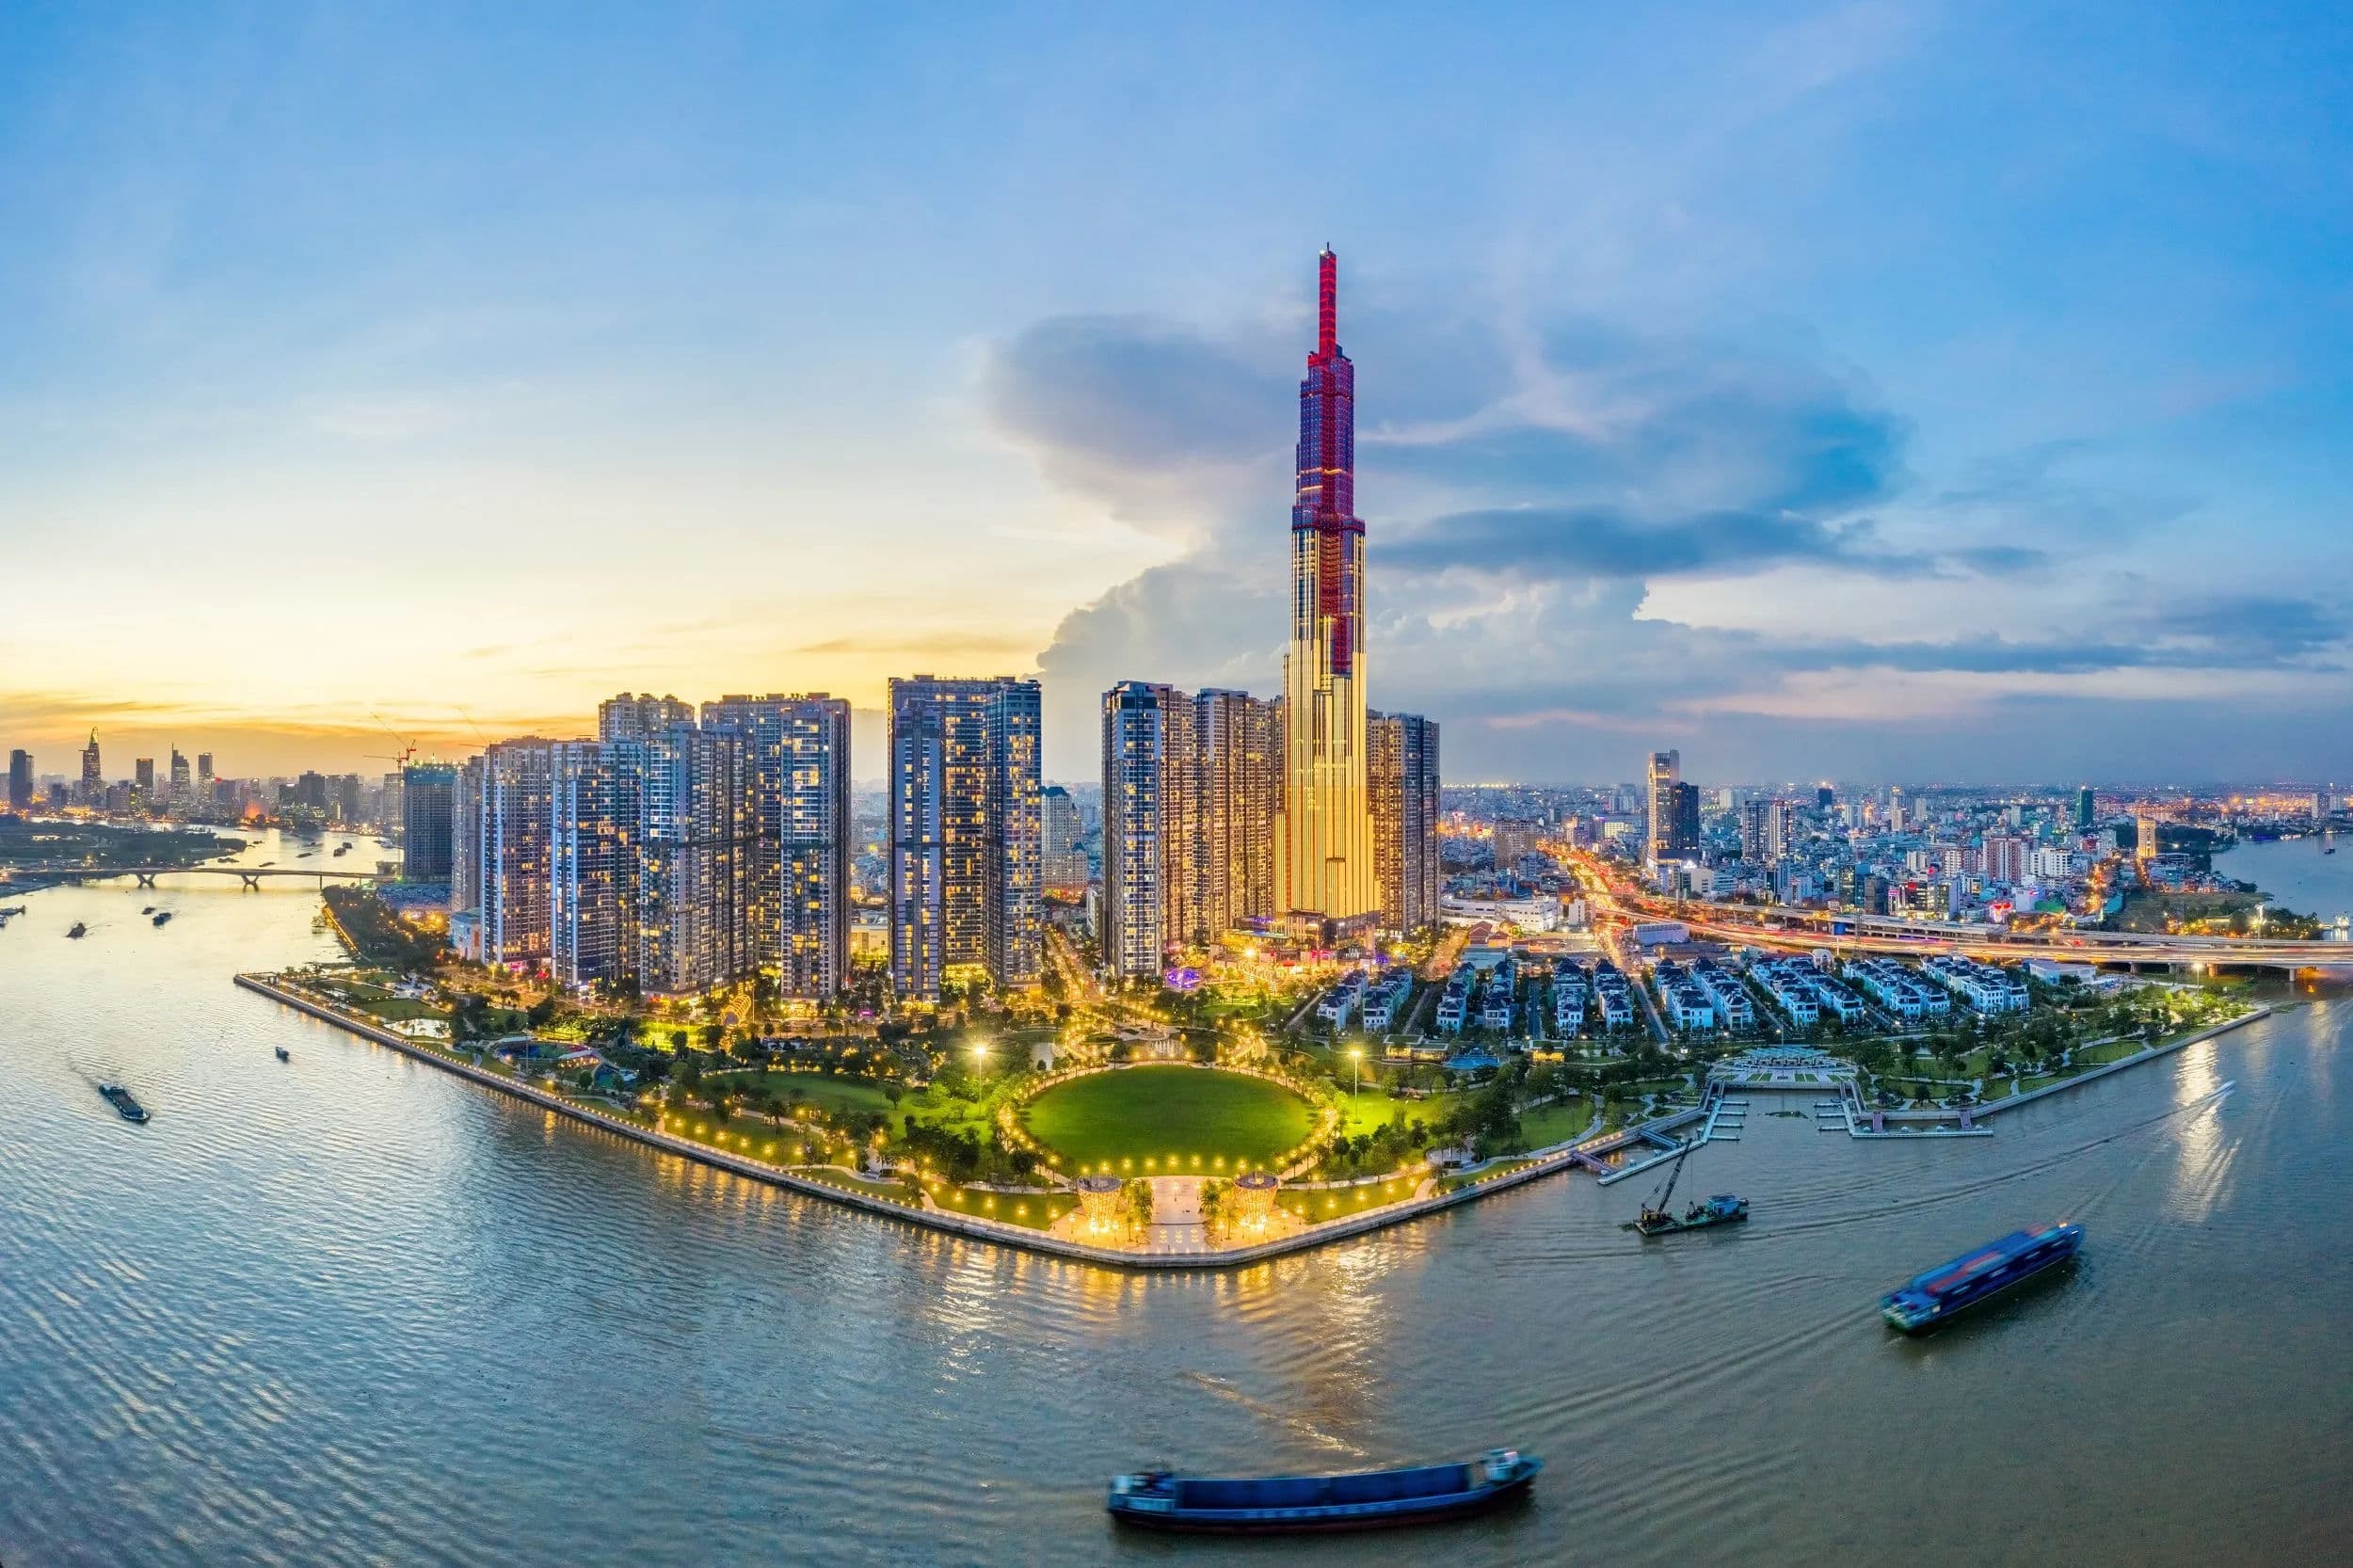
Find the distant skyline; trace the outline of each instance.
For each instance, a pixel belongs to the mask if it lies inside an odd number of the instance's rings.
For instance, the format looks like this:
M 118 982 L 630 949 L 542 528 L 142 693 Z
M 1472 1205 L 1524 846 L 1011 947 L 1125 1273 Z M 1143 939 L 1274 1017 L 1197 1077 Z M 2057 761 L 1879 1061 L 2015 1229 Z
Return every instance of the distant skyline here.
M 1100 692 L 1119 679 L 1279 691 L 1298 345 L 1313 335 L 1312 256 L 1327 241 L 1346 258 L 1369 590 L 1365 658 L 1371 705 L 1442 722 L 1448 779 L 1634 780 L 1651 748 L 1679 747 L 1690 778 L 2353 780 L 2345 436 L 2353 421 L 2353 211 L 2345 188 L 2353 25 L 2337 8 L 1856 6 L 1446 19 L 1352 8 L 1300 14 L 852 13 L 719 6 L 629 18 L 304 7 L 0 15 L 0 742 L 63 774 L 95 724 L 109 762 L 212 750 L 224 775 L 383 769 L 390 728 L 448 753 L 512 733 L 584 734 L 613 692 L 833 691 L 856 704 L 857 775 L 878 777 L 888 676 L 1040 674 L 1049 778 L 1094 777 Z M 1299 91 L 1309 36 L 1342 101 Z

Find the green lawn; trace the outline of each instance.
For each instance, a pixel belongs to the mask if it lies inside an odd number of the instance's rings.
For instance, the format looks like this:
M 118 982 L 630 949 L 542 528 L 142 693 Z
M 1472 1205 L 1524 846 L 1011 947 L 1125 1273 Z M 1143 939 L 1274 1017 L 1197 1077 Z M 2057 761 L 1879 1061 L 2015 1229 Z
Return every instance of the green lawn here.
M 1350 1188 L 1313 1190 L 1283 1190 L 1277 1196 L 1277 1205 L 1300 1220 L 1312 1224 L 1345 1218 L 1412 1198 L 1419 1177 L 1414 1176 Z
M 1576 1138 L 1586 1131 L 1593 1125 L 1593 1108 L 1590 1099 L 1580 1097 L 1571 1100 L 1551 1102 L 1524 1112 L 1520 1119 L 1521 1134 L 1529 1148 L 1542 1148 Z
M 714 1075 L 716 1081 L 739 1089 L 760 1082 L 783 1099 L 797 1091 L 810 1107 L 823 1111 L 860 1112 L 890 1111 L 890 1104 L 881 1086 L 867 1080 L 830 1076 L 823 1073 L 772 1072 L 758 1073 L 748 1072 Z
M 1065 1168 L 1108 1166 L 1123 1175 L 1174 1169 L 1208 1171 L 1264 1165 L 1306 1139 L 1314 1124 L 1308 1102 L 1280 1086 L 1243 1075 L 1193 1067 L 1154 1065 L 1092 1074 L 1045 1091 L 1026 1108 L 1025 1119 L 1032 1135 L 1064 1158 Z

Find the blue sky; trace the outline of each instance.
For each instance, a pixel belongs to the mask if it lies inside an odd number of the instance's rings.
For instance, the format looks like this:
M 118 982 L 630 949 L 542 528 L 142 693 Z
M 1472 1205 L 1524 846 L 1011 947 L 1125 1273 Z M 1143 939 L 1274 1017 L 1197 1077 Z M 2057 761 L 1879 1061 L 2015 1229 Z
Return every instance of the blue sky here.
M 1289 439 L 1319 245 L 1342 256 L 1342 340 L 1357 363 L 1375 703 L 1439 716 L 1452 778 L 1626 778 L 1652 744 L 1679 744 L 1694 777 L 2353 778 L 2345 583 L 2353 311 L 2347 18 L 2334 8 L 1931 6 L 1275 9 L 280 7 L 9 8 L 0 25 L 0 737 L 62 770 L 67 740 L 95 722 L 127 753 L 211 745 L 230 771 L 360 761 L 375 721 L 455 747 L 481 728 L 576 732 L 610 690 L 839 690 L 871 709 L 888 673 L 1043 671 L 1054 776 L 1092 774 L 1096 694 L 1116 678 L 1277 685 Z

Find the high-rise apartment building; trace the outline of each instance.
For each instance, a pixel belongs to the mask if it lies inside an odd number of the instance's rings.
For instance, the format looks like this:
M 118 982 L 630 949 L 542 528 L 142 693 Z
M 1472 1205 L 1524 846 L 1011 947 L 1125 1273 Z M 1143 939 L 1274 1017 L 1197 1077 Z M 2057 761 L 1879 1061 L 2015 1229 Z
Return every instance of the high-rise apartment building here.
M 1037 681 L 1009 678 L 951 680 L 920 675 L 889 681 L 889 873 L 891 973 L 901 997 L 936 1000 L 952 973 L 979 974 L 1001 987 L 1029 986 L 1040 980 L 1042 961 L 1042 840 L 1040 760 L 1040 690 Z
M 622 693 L 599 704 L 599 739 L 606 741 L 633 739 L 644 740 L 681 724 L 692 726 L 696 720 L 693 705 L 671 696 Z
M 1371 748 L 1369 769 L 1382 925 L 1393 931 L 1411 932 L 1437 920 L 1441 870 L 1437 833 L 1440 788 L 1438 724 L 1420 715 L 1374 713 L 1369 718 Z
M 757 967 L 750 929 L 749 862 L 757 840 L 752 831 L 751 792 L 744 737 L 730 730 L 707 730 L 681 723 L 643 741 L 645 760 L 639 789 L 638 982 L 645 992 L 660 995 L 692 995 L 750 975 Z
M 741 734 L 751 797 L 748 840 L 744 847 L 750 938 L 759 966 L 776 968 L 780 995 L 822 1001 L 838 994 L 849 980 L 850 895 L 855 859 L 851 801 L 851 714 L 848 700 L 821 694 L 803 696 L 729 696 L 702 705 L 702 727 Z
M 9 755 L 8 800 L 10 810 L 20 814 L 28 812 L 32 808 L 35 789 L 34 761 L 32 755 L 27 750 L 12 749 Z
M 2159 819 L 2153 809 L 2144 808 L 2136 812 L 2136 843 L 2135 857 L 2137 862 L 2145 863 L 2153 859 L 2161 853 L 2161 835 Z
M 1200 922 L 1209 936 L 1277 917 L 1275 825 L 1281 796 L 1282 732 L 1275 704 L 1240 691 L 1208 688 L 1195 697 L 1195 736 L 1200 770 Z
M 486 748 L 481 760 L 481 791 L 478 802 L 479 952 L 482 962 L 518 968 L 544 967 L 551 954 L 551 839 L 552 821 L 552 769 L 554 743 L 534 737 L 499 742 Z
M 639 901 L 641 787 L 647 764 L 647 744 L 640 741 L 577 742 L 556 744 L 551 750 L 551 976 L 556 984 L 571 991 L 630 997 L 639 992 Z
M 1742 859 L 1753 862 L 1773 863 L 1788 856 L 1794 827 L 1794 808 L 1790 801 L 1758 796 L 1742 802 L 1739 813 Z
M 378 787 L 378 810 L 376 820 L 381 832 L 387 836 L 405 831 L 405 782 L 403 773 L 396 771 L 384 774 Z
M 2020 834 L 1987 834 L 1983 842 L 1983 872 L 1991 881 L 2014 884 L 2027 880 L 2034 850 L 2033 840 Z
M 449 863 L 453 945 L 469 957 L 478 956 L 470 938 L 474 926 L 470 923 L 461 932 L 461 922 L 472 922 L 478 919 L 481 898 L 481 803 L 485 770 L 482 757 L 474 757 L 454 768 L 450 796 Z M 412 774 L 407 779 L 411 804 L 406 808 L 414 811 L 418 781 Z M 431 880 L 411 870 L 407 873 L 414 880 Z M 416 832 L 413 817 L 408 832 Z
M 1364 595 L 1365 527 L 1353 511 L 1353 370 L 1336 336 L 1337 259 L 1328 247 L 1319 257 L 1319 331 L 1301 388 L 1295 495 L 1290 535 L 1290 634 L 1285 664 L 1286 755 L 1278 869 L 1284 915 L 1297 927 L 1334 941 L 1365 935 L 1378 921 L 1379 904 L 1369 797 Z
M 1645 865 L 1655 867 L 1663 861 L 1672 860 L 1688 852 L 1689 847 L 1676 839 L 1676 794 L 1680 778 L 1679 749 L 1652 752 L 1646 774 L 1648 820 L 1648 831 L 1645 842 Z
M 1204 842 L 1200 809 L 1202 778 L 1194 698 L 1165 684 L 1125 680 L 1105 693 L 1102 701 L 1103 842 L 1102 953 L 1106 969 L 1122 979 L 1159 975 L 1170 947 L 1203 939 L 1200 852 Z
M 1076 802 L 1063 786 L 1047 786 L 1042 792 L 1042 862 L 1044 886 L 1060 891 L 1082 892 L 1091 879 L 1091 869 L 1081 846 L 1084 826 Z
M 456 840 L 458 769 L 444 763 L 415 763 L 408 765 L 400 776 L 400 808 L 404 844 L 404 879 L 413 882 L 433 883 L 454 879 L 453 869 Z

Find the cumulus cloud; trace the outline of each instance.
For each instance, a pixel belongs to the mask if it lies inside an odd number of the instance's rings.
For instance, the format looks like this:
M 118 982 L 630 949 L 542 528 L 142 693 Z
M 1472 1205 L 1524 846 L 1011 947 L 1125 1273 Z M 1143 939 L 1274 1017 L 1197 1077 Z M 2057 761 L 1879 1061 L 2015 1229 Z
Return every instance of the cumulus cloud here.
M 1672 337 L 1579 318 L 1508 329 L 1467 311 L 1354 311 L 1345 335 L 1361 364 L 1359 503 L 1369 514 L 1369 668 L 1376 705 L 1447 719 L 1459 776 L 1625 776 L 1634 738 L 1769 715 L 1792 723 L 1782 733 L 1730 728 L 1767 752 L 1821 744 L 1827 727 L 1886 728 L 1917 688 L 1949 694 L 1942 718 L 2005 700 L 2064 701 L 2050 686 L 2137 672 L 2333 671 L 2348 628 L 2332 606 L 2286 595 L 2152 600 L 2146 584 L 2107 568 L 2088 575 L 2093 605 L 2063 636 L 1987 622 L 1877 642 L 1836 633 L 1846 596 L 1976 580 L 2044 581 L 2069 562 L 2065 514 L 2092 515 L 2087 546 L 2129 533 L 2081 478 L 2055 476 L 2081 455 L 2059 445 L 1979 469 L 1959 486 L 1918 488 L 1907 463 L 1912 426 L 1853 373 L 1808 351 Z M 1039 661 L 1049 688 L 1049 765 L 1088 772 L 1097 693 L 1121 678 L 1273 690 L 1280 680 L 1298 323 L 1267 321 L 1216 333 L 1144 317 L 1083 316 L 1048 319 L 990 348 L 981 379 L 984 408 L 1000 435 L 1033 454 L 1045 477 L 1124 520 L 1182 536 L 1189 550 L 1067 615 Z M 1652 584 L 1681 578 L 1734 582 L 1795 569 L 1819 584 L 1817 629 L 1773 635 L 1663 618 L 1646 608 Z

